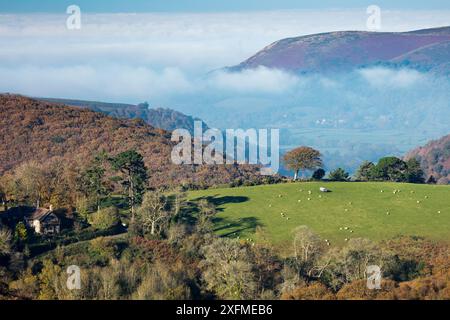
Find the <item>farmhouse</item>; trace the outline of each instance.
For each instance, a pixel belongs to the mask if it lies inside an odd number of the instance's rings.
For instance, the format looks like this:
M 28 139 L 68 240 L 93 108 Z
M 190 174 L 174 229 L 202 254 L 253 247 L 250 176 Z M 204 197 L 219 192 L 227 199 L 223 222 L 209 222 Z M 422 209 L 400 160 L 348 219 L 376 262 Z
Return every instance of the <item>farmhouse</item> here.
M 55 214 L 51 205 L 49 209 L 43 208 L 38 208 L 26 216 L 25 217 L 25 221 L 28 227 L 32 228 L 36 233 L 41 234 L 55 234 L 60 232 L 61 225 L 61 221 Z

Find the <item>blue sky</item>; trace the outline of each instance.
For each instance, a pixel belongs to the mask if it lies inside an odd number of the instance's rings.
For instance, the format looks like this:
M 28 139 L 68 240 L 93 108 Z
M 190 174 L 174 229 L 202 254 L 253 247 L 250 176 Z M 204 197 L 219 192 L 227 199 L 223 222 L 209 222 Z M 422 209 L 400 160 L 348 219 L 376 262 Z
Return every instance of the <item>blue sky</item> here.
M 425 1 L 397 0 L 322 0 L 318 1 L 290 0 L 179 0 L 70 0 L 22 0 L 18 1 L 4 0 L 0 0 L 0 12 L 17 13 L 50 12 L 54 13 L 64 11 L 68 5 L 75 4 L 83 8 L 84 12 L 107 12 L 111 13 L 122 12 L 212 12 L 235 11 L 273 10 L 286 9 L 336 9 L 366 7 L 369 5 L 374 4 L 384 8 L 409 10 L 422 9 L 450 9 L 450 1 L 446 0 L 429 0 Z

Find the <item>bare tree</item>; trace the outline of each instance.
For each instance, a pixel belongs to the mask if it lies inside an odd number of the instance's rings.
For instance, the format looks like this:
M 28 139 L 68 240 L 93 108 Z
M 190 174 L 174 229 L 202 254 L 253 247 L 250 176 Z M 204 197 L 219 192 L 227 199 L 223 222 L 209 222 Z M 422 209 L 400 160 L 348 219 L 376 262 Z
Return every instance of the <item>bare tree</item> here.
M 33 203 L 36 207 L 40 207 L 41 203 L 45 196 L 48 196 L 48 185 L 45 172 L 39 164 L 34 161 L 30 161 L 32 162 L 25 163 L 16 169 L 14 177 L 15 181 L 16 191 L 17 198 Z
M 145 232 L 150 232 L 151 235 L 154 235 L 162 230 L 169 220 L 171 216 L 171 212 L 168 206 L 168 201 L 166 196 L 162 192 L 158 190 L 159 191 L 148 192 L 144 194 L 143 200 L 141 205 L 137 211 L 139 221 L 141 224 Z
M 214 291 L 220 299 L 253 299 L 257 291 L 257 285 L 249 250 L 246 246 L 233 239 L 219 238 L 212 241 L 212 243 L 202 248 L 203 253 L 205 258 L 200 265 L 203 270 L 203 277 L 207 285 L 208 289 Z
M 0 255 L 5 255 L 9 254 L 11 249 L 10 242 L 12 238 L 11 232 L 8 230 L 0 227 Z
M 324 251 L 324 246 L 322 241 L 318 235 L 316 234 L 306 226 L 300 226 L 294 229 L 294 238 L 293 242 L 294 252 L 294 256 L 298 264 L 299 272 L 303 273 L 309 277 L 313 275 L 314 271 L 322 269 L 318 266 L 318 262 Z

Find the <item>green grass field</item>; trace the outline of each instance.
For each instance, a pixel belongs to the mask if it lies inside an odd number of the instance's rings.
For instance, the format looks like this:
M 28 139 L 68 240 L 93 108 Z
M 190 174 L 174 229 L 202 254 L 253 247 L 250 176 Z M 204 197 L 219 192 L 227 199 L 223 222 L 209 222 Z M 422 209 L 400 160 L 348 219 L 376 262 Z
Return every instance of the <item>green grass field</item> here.
M 438 240 L 450 241 L 450 186 L 419 185 L 394 183 L 312 182 L 300 182 L 273 185 L 205 190 L 189 193 L 189 199 L 194 202 L 205 196 L 215 203 L 218 211 L 215 220 L 215 230 L 219 235 L 243 239 L 251 239 L 257 242 L 265 239 L 279 247 L 292 241 L 292 231 L 296 226 L 305 225 L 309 227 L 333 245 L 343 245 L 347 239 L 363 237 L 378 241 L 401 235 L 422 236 Z M 323 193 L 318 190 L 322 185 L 333 192 Z M 259 225 L 263 231 L 254 233 Z

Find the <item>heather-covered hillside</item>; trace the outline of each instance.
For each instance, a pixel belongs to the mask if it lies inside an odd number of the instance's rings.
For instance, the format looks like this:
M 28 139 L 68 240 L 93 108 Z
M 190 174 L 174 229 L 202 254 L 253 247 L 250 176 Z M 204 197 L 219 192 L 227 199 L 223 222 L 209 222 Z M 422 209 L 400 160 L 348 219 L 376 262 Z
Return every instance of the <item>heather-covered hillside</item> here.
M 0 169 L 0 174 L 12 170 L 24 162 L 33 160 L 43 164 L 54 162 L 63 163 L 64 167 L 73 169 L 76 175 L 77 170 L 90 162 L 97 153 L 104 151 L 113 155 L 133 148 L 143 155 L 150 175 L 149 182 L 151 186 L 190 184 L 202 186 L 211 186 L 217 184 L 230 183 L 240 178 L 244 180 L 260 179 L 255 167 L 249 166 L 210 166 L 172 165 L 170 157 L 170 153 L 174 144 L 170 139 L 170 133 L 161 129 L 157 129 L 148 125 L 142 120 L 136 119 L 132 120 L 118 119 L 90 110 L 43 102 L 16 95 L 0 95 Z
M 429 179 L 431 175 L 440 184 L 448 184 L 450 181 L 450 134 L 438 140 L 432 141 L 427 144 L 426 145 L 413 150 L 407 154 L 406 159 L 415 158 L 420 161 L 422 167 Z
M 419 62 L 420 57 L 416 51 L 436 44 L 440 44 L 450 41 L 450 27 L 435 28 L 408 32 L 377 32 L 345 31 L 324 33 L 284 39 L 278 41 L 268 46 L 237 66 L 230 70 L 239 70 L 260 67 L 276 68 L 299 72 L 328 72 L 340 71 L 382 63 L 397 64 L 407 66 L 409 61 L 407 57 L 411 54 L 411 67 L 418 67 L 421 71 L 423 67 Z M 450 71 L 448 62 L 449 58 L 447 45 L 441 45 L 422 51 L 420 56 L 426 55 L 426 68 L 440 73 L 446 73 Z

